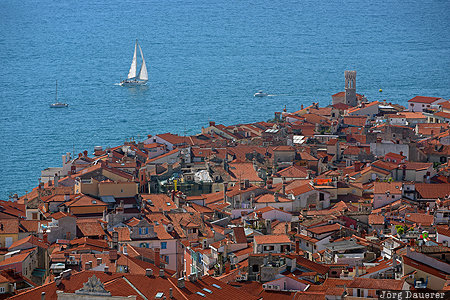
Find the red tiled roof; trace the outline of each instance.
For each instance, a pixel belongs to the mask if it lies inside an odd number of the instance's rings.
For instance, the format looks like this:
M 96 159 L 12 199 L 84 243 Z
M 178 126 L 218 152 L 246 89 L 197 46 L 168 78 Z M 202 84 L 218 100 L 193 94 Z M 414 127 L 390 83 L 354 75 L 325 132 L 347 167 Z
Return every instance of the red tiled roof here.
M 403 255 L 403 263 L 412 267 L 416 269 L 420 270 L 424 272 L 440 278 L 445 279 L 448 275 L 445 273 L 428 265 L 424 264 L 420 262 L 410 258 L 405 255 Z
M 384 223 L 384 216 L 375 214 L 370 214 L 368 218 L 368 224 L 371 225 L 383 225 Z
M 411 99 L 407 101 L 409 102 L 422 103 L 431 104 L 436 101 L 442 98 L 438 97 L 432 97 L 420 96 L 416 96 Z
M 0 234 L 18 234 L 19 230 L 19 220 L 17 219 L 0 219 Z
M 402 182 L 390 182 L 392 183 L 384 182 L 374 182 L 374 194 L 383 194 L 389 192 L 392 196 L 392 194 L 401 195 L 402 193 L 401 189 L 402 187 Z
M 404 280 L 384 279 L 363 278 L 359 277 L 360 278 L 355 278 L 351 281 L 347 287 L 352 288 L 368 289 L 381 290 L 390 290 L 401 291 L 404 283 Z
M 254 238 L 256 244 L 267 244 L 286 243 L 291 243 L 291 242 L 288 236 L 284 234 L 282 235 L 256 235 Z
M 319 235 L 325 233 L 336 231 L 341 229 L 341 225 L 336 223 L 334 224 L 333 224 L 321 226 L 309 228 L 307 228 L 307 231 L 314 233 Z
M 405 220 L 410 222 L 413 223 L 419 224 L 425 226 L 430 226 L 433 224 L 434 220 L 434 216 L 432 215 L 417 213 L 406 213 L 405 216 Z

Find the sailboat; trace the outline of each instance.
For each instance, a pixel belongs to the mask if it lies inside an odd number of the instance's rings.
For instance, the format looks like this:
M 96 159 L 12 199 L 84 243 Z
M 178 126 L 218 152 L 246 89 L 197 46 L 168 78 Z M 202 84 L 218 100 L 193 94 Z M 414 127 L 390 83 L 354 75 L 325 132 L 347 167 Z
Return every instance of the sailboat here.
M 136 40 L 133 58 L 129 72 L 127 78 L 120 83 L 121 86 L 133 86 L 144 85 L 147 83 L 148 79 L 148 74 L 145 61 L 141 47 L 138 43 L 138 41 Z M 142 64 L 139 72 L 137 75 L 137 47 L 139 47 L 140 53 L 142 60 Z
M 68 104 L 67 103 L 63 103 L 58 101 L 57 90 L 57 80 L 56 82 L 56 91 L 55 95 L 56 99 L 56 102 L 51 104 L 50 105 L 51 108 L 61 108 L 68 107 Z

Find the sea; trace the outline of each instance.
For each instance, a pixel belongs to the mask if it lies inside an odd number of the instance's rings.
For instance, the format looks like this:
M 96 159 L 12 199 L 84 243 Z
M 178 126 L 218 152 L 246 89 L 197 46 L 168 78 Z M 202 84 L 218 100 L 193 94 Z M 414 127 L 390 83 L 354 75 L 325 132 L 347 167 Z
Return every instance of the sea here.
M 42 168 L 62 166 L 61 156 L 67 152 L 76 154 L 86 150 L 92 153 L 95 145 L 105 147 L 119 145 L 130 139 L 143 140 L 147 135 L 169 132 L 180 134 L 196 134 L 211 121 L 227 125 L 272 120 L 275 111 L 295 111 L 316 101 L 323 107 L 331 103 L 331 95 L 344 90 L 344 70 L 357 70 L 357 92 L 372 100 L 386 100 L 404 105 L 416 95 L 450 98 L 450 0 L 371 0 L 330 0 L 326 1 L 296 0 L 219 1 L 215 0 L 147 0 L 73 1 L 1 0 L 0 5 L 0 97 L 1 101 L 0 126 L 0 199 L 5 200 L 14 193 L 22 195 L 37 185 Z M 149 82 L 145 88 L 127 88 L 116 85 L 128 75 L 136 38 L 141 45 L 148 68 Z M 58 101 L 69 103 L 69 108 L 53 109 L 48 106 L 55 101 L 55 85 L 58 81 Z M 260 89 L 274 96 L 260 98 L 252 97 Z

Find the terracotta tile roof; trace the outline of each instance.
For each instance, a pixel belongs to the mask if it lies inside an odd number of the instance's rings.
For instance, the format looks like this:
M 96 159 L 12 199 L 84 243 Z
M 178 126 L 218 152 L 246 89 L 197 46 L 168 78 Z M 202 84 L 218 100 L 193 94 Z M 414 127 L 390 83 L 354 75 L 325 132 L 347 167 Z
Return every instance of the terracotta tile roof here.
M 39 224 L 43 224 L 46 225 L 50 222 L 49 221 L 41 220 L 20 220 L 20 223 L 21 229 L 22 227 L 25 232 L 37 232 L 39 228 Z
M 326 266 L 312 261 L 300 256 L 296 256 L 296 264 L 307 269 L 318 273 L 319 274 L 325 274 L 329 272 L 330 268 Z
M 277 202 L 275 199 L 275 194 L 270 194 L 264 194 L 256 197 L 255 200 L 258 203 L 275 203 Z M 294 201 L 280 194 L 277 194 L 278 200 L 278 202 L 288 202 L 292 202 Z
M 375 214 L 370 214 L 368 218 L 368 224 L 371 225 L 382 225 L 386 222 L 383 220 L 385 220 L 384 216 Z
M 404 280 L 384 279 L 363 278 L 359 277 L 360 278 L 354 278 L 351 282 L 347 287 L 352 288 L 368 289 L 381 290 L 386 290 L 401 291 L 404 283 Z
M 354 126 L 361 127 L 365 126 L 366 123 L 368 118 L 367 116 L 344 116 L 343 119 L 343 124 L 348 125 Z
M 446 279 L 447 278 L 449 274 L 443 272 L 430 266 L 410 258 L 405 255 L 403 255 L 403 263 L 414 268 L 422 271 L 429 274 L 433 275 L 442 279 Z
M 313 243 L 317 243 L 319 240 L 315 238 L 311 237 L 301 234 L 296 234 L 295 237 L 299 239 L 307 241 Z
M 0 219 L 0 234 L 18 234 L 19 230 L 19 220 L 17 219 Z
M 411 99 L 407 101 L 409 102 L 422 103 L 431 104 L 436 101 L 442 98 L 438 97 L 434 97 L 420 96 L 416 96 Z
M 318 235 L 331 232 L 336 231 L 341 229 L 342 225 L 336 223 L 334 224 L 333 224 L 321 226 L 309 228 L 307 228 L 307 231 L 311 232 Z
M 392 195 L 393 194 L 397 195 L 401 195 L 402 193 L 401 189 L 402 187 L 402 182 L 390 182 L 392 183 L 384 182 L 375 182 L 374 185 L 374 194 L 384 194 L 388 192 Z
M 114 231 L 118 232 L 118 239 L 120 242 L 124 242 L 131 241 L 130 233 L 130 229 L 127 227 L 117 227 L 119 228 L 115 228 Z
M 7 258 L 0 262 L 0 267 L 8 266 L 11 265 L 23 262 L 26 259 L 31 255 L 32 251 L 24 251 L 26 252 L 21 252 L 8 258 Z
M 245 234 L 244 229 L 243 227 L 234 227 L 233 230 L 234 238 L 237 244 L 238 243 L 247 243 L 247 239 Z
M 416 192 L 424 199 L 431 199 L 444 198 L 449 195 L 450 195 L 450 184 L 442 183 L 438 184 L 416 183 L 415 186 Z
M 93 206 L 107 206 L 107 204 L 102 201 L 84 194 L 80 194 L 75 196 L 72 200 L 65 202 L 64 205 L 68 207 L 74 207 Z
M 437 226 L 437 228 L 436 228 L 439 235 L 443 235 L 449 237 L 450 237 L 450 230 L 449 226 Z
M 162 208 L 162 211 L 169 211 L 177 208 L 176 204 L 172 201 L 172 199 L 165 194 L 141 194 L 142 200 L 147 202 L 146 203 L 146 210 L 150 211 L 151 212 L 159 212 Z
M 291 189 L 286 189 L 287 194 L 291 194 L 295 196 L 295 197 L 297 196 L 308 192 L 314 190 L 314 188 L 308 181 L 307 183 L 296 187 Z
M 76 217 L 70 214 L 60 211 L 58 212 L 57 212 L 51 215 L 50 217 L 56 220 L 58 220 L 62 218 L 70 216 L 69 217 L 77 218 Z
M 277 172 L 276 175 L 280 177 L 293 178 L 306 178 L 308 175 L 307 170 L 306 168 L 294 165 L 293 165 L 291 166 L 290 166 Z
M 288 243 L 290 244 L 291 242 L 288 236 L 284 234 L 280 235 L 258 235 L 254 237 L 254 240 L 256 244 L 269 244 L 284 243 Z
M 253 166 L 253 163 L 239 162 L 232 162 L 230 163 L 229 164 L 229 172 L 233 179 L 238 181 L 239 180 L 248 180 L 254 182 L 262 182 L 262 180 L 258 175 L 256 171 Z
M 405 220 L 412 223 L 419 224 L 425 226 L 432 226 L 432 225 L 434 221 L 434 216 L 432 215 L 417 213 L 409 213 L 405 214 Z
M 105 232 L 102 227 L 98 221 L 99 220 L 87 220 L 77 219 L 77 227 L 81 234 L 86 237 L 93 236 L 104 236 Z
M 40 239 L 32 235 L 17 241 L 12 244 L 11 245 L 8 249 L 8 250 L 12 251 L 21 246 L 27 243 L 29 243 L 33 246 L 31 247 L 37 246 L 45 249 L 49 248 L 47 247 L 49 246 Z

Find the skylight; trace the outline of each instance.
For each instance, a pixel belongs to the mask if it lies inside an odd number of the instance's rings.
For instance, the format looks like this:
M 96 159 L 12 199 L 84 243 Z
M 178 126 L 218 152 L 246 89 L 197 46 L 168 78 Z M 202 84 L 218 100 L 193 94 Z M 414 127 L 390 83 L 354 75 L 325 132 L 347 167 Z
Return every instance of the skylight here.
M 203 288 L 203 290 L 211 294 L 212 294 L 212 291 L 206 288 Z
M 212 284 L 213 287 L 220 289 L 222 289 L 219 285 L 215 284 Z
M 164 295 L 164 293 L 162 292 L 158 292 L 155 297 L 155 299 L 162 299 Z
M 204 294 L 200 292 L 197 292 L 195 293 L 203 297 L 206 297 L 205 294 Z

